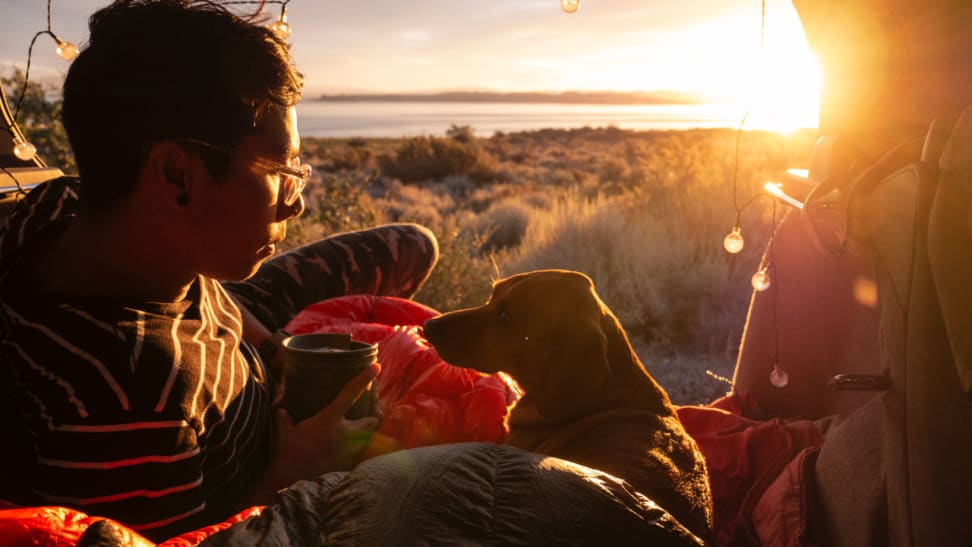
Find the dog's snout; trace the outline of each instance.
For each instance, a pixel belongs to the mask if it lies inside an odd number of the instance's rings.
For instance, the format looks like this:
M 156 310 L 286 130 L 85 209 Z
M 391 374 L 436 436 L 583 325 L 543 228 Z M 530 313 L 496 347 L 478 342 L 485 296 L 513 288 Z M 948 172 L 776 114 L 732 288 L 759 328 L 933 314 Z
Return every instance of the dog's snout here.
M 440 330 L 439 323 L 435 318 L 431 318 L 426 320 L 423 324 L 423 332 L 426 338 L 431 341 L 438 336 Z

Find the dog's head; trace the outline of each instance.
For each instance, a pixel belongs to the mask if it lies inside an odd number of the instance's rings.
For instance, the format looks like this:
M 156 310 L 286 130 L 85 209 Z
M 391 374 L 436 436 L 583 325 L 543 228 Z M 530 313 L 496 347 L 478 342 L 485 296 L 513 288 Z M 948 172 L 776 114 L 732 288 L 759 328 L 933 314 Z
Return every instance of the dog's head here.
M 539 413 L 549 418 L 567 418 L 586 413 L 598 397 L 603 397 L 611 375 L 604 321 L 617 322 L 597 296 L 590 278 L 578 272 L 562 270 L 541 270 L 508 277 L 496 283 L 486 305 L 444 314 L 426 321 L 424 327 L 426 337 L 444 360 L 452 364 L 489 373 L 503 371 L 513 376 L 536 405 Z

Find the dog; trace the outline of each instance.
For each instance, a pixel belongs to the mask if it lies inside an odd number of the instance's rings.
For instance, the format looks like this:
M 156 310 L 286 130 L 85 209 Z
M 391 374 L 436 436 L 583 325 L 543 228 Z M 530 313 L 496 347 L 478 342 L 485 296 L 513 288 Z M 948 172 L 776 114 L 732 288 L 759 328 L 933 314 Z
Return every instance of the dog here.
M 599 469 L 622 478 L 666 510 L 700 538 L 706 539 L 712 526 L 712 501 L 705 459 L 680 422 L 666 392 L 650 376 L 635 353 L 619 321 L 596 294 L 592 280 L 580 272 L 564 270 L 541 270 L 511 276 L 495 283 L 490 299 L 482 306 L 450 312 L 427 320 L 423 326 L 425 337 L 446 363 L 487 373 L 504 372 L 513 377 L 525 393 L 509 412 L 507 444 Z

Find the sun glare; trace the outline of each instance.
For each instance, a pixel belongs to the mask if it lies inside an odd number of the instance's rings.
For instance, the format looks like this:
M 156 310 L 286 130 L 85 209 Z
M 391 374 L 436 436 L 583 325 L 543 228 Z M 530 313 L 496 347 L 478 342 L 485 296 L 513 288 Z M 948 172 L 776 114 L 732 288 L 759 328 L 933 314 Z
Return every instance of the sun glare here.
M 747 121 L 747 128 L 772 130 L 784 133 L 789 133 L 801 128 L 816 128 L 818 124 L 820 98 L 822 82 L 822 71 L 816 58 L 807 51 L 805 56 L 798 52 L 793 52 L 786 60 L 778 59 L 776 63 L 767 64 L 762 75 L 754 79 L 758 86 L 753 93 L 753 101 Z
M 686 32 L 691 41 L 704 44 L 693 51 L 691 56 L 698 68 L 696 87 L 715 101 L 736 104 L 747 113 L 745 128 L 770 130 L 786 133 L 802 128 L 816 128 L 818 124 L 820 95 L 822 90 L 822 71 L 818 61 L 807 44 L 802 26 L 792 5 L 782 6 L 775 2 L 768 6 L 763 41 L 760 45 L 759 17 L 749 13 L 736 15 L 709 22 Z
M 532 67 L 555 70 L 564 76 L 556 80 L 560 89 L 611 89 L 619 91 L 670 89 L 691 92 L 704 97 L 713 103 L 738 109 L 740 122 L 746 112 L 744 129 L 760 129 L 788 133 L 801 128 L 817 128 L 823 75 L 818 61 L 808 46 L 802 25 L 794 8 L 788 1 L 770 0 L 767 4 L 765 31 L 761 38 L 760 12 L 753 9 L 698 21 L 687 27 L 651 31 L 622 43 L 594 49 L 572 56 L 569 61 L 558 59 Z
M 800 21 L 791 4 L 767 13 L 766 30 L 763 47 L 757 51 L 756 61 L 752 66 L 751 87 L 748 95 L 750 114 L 747 120 L 747 128 L 772 130 L 784 133 L 788 133 L 801 128 L 814 128 L 818 127 L 820 97 L 822 89 L 822 71 L 818 60 L 809 47 Z

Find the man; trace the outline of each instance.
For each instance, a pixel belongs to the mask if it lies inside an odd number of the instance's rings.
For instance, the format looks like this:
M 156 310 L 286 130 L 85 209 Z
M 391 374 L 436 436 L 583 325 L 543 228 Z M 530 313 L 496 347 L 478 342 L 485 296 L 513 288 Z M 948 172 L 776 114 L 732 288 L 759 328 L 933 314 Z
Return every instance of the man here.
M 286 411 L 271 407 L 278 373 L 254 348 L 262 346 L 272 354 L 271 334 L 308 303 L 351 292 L 411 296 L 427 278 L 438 256 L 433 234 L 416 225 L 393 225 L 336 236 L 269 260 L 285 236 L 287 220 L 303 212 L 301 193 L 310 171 L 300 163 L 295 108 L 303 81 L 290 63 L 288 46 L 266 29 L 243 20 L 214 3 L 185 0 L 119 0 L 91 16 L 89 43 L 72 65 L 65 80 L 63 121 L 76 157 L 80 179 L 65 177 L 43 185 L 24 198 L 0 234 L 0 430 L 6 445 L 0 457 L 0 498 L 26 505 L 69 505 L 97 515 L 115 518 L 156 541 L 222 519 L 248 505 L 269 503 L 278 489 L 324 472 L 352 467 L 363 450 L 354 433 L 377 427 L 375 418 L 347 422 L 342 415 L 377 372 L 377 366 L 356 377 L 327 408 L 295 426 Z

